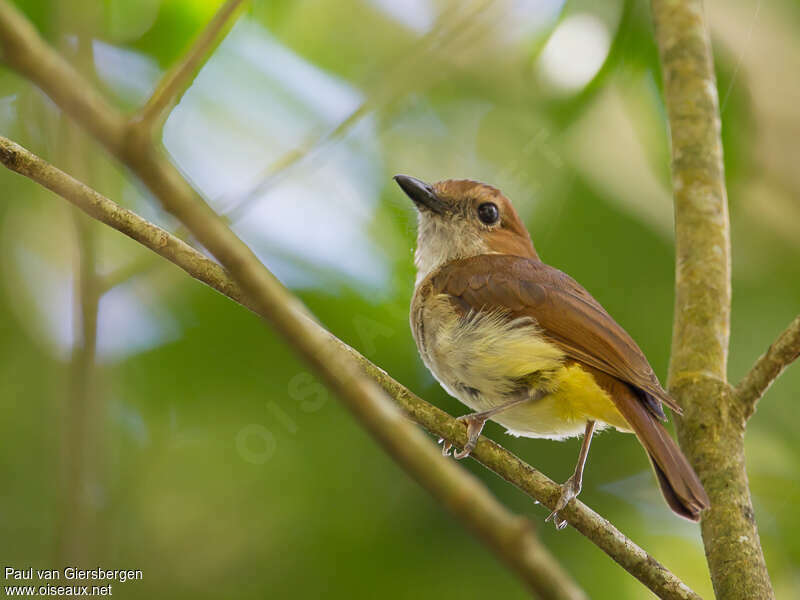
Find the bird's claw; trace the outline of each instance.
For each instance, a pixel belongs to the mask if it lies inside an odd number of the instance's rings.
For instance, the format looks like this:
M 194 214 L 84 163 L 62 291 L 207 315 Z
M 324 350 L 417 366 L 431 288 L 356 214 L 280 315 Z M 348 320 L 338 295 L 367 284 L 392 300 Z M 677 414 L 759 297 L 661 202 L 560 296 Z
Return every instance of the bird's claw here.
M 453 444 L 443 438 L 439 438 L 437 443 L 442 445 L 442 455 L 446 457 L 446 456 L 450 456 L 450 452 Z
M 567 521 L 560 518 L 558 513 L 566 507 L 571 500 L 577 497 L 581 490 L 581 481 L 573 474 L 565 483 L 561 485 L 561 494 L 553 510 L 545 520 L 545 522 L 552 520 L 557 530 L 561 530 L 566 527 Z
M 473 414 L 459 416 L 457 420 L 466 422 L 467 428 L 467 442 L 462 450 L 452 453 L 455 459 L 460 460 L 469 456 L 476 446 L 480 435 L 487 419 L 483 417 L 479 417 Z
M 453 452 L 453 457 L 459 461 L 469 456 L 476 446 L 483 427 L 487 419 L 481 417 L 477 417 L 473 414 L 468 414 L 457 418 L 457 420 L 466 422 L 467 428 L 467 442 L 462 450 Z M 448 441 L 441 437 L 437 442 L 442 444 L 442 452 L 443 456 L 449 456 L 453 445 Z

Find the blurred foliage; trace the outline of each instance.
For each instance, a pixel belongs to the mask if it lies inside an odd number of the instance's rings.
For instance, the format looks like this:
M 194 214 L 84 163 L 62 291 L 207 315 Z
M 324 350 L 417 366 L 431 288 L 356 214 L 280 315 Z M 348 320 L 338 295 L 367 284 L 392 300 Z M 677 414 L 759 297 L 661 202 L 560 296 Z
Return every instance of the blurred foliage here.
M 167 121 L 163 143 L 175 162 L 220 211 L 252 196 L 234 226 L 332 331 L 421 395 L 456 415 L 465 412 L 422 368 L 408 330 L 407 309 L 413 283 L 414 214 L 390 177 L 399 171 L 430 180 L 466 176 L 496 184 L 515 201 L 543 258 L 581 281 L 637 340 L 664 381 L 671 333 L 673 268 L 668 141 L 647 2 L 614 0 L 598 2 L 286 1 L 255 0 Z M 525 597 L 524 588 L 388 459 L 272 333 L 247 312 L 148 255 L 132 241 L 93 223 L 100 277 L 128 268 L 135 275 L 105 294 L 100 305 L 99 354 L 92 376 L 99 402 L 85 460 L 93 466 L 77 485 L 93 525 L 81 541 L 82 559 L 92 566 L 143 569 L 144 580 L 114 586 L 120 597 L 439 598 Z M 72 215 L 64 202 L 4 170 L 0 175 L 0 528 L 2 564 L 51 568 L 64 518 L 62 487 L 66 405 L 77 305 L 73 292 L 77 254 Z M 797 6 L 788 0 L 768 4 L 712 0 L 707 6 L 716 53 L 732 221 L 734 292 L 730 377 L 735 382 L 800 308 L 800 147 Z M 221 5 L 218 0 L 17 0 L 42 33 L 125 110 L 135 109 Z M 631 436 L 606 432 L 594 443 L 581 497 L 706 597 L 712 596 L 697 527 L 677 520 L 662 503 L 642 450 Z M 800 367 L 794 366 L 770 391 L 747 430 L 748 467 L 762 540 L 778 597 L 800 597 L 800 448 L 791 410 L 800 384 Z M 0 132 L 64 167 L 79 146 L 51 102 L 0 63 Z M 559 533 L 541 524 L 538 534 L 595 599 L 643 598 L 643 588 L 571 528 Z M 90 141 L 82 153 L 93 187 L 169 228 L 175 224 L 125 171 Z M 515 439 L 490 424 L 486 433 L 556 480 L 567 478 L 579 443 Z M 465 462 L 503 501 L 538 524 L 547 512 L 469 460 Z M 93 39 L 93 64 L 76 55 L 77 40 Z

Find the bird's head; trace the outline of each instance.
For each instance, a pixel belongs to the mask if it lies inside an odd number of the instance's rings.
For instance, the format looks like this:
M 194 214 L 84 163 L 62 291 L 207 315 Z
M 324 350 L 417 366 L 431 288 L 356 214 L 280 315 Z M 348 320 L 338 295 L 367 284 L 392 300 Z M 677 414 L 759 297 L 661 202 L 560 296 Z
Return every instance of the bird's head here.
M 396 175 L 394 179 L 402 189 L 414 202 L 418 211 L 418 232 L 415 256 L 418 283 L 437 268 L 452 261 L 485 254 L 505 254 L 538 259 L 529 234 L 509 200 L 497 188 L 472 180 L 444 180 L 431 185 L 407 175 Z

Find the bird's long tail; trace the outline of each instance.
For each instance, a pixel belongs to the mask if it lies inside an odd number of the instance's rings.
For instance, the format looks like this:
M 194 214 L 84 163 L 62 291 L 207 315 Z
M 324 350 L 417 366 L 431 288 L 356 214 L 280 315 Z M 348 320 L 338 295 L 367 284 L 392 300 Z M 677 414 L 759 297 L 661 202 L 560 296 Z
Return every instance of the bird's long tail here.
M 676 514 L 693 521 L 698 521 L 702 510 L 710 506 L 710 501 L 697 475 L 673 439 L 663 425 L 640 401 L 617 403 L 617 407 L 628 422 L 647 452 L 663 495 L 667 503 Z

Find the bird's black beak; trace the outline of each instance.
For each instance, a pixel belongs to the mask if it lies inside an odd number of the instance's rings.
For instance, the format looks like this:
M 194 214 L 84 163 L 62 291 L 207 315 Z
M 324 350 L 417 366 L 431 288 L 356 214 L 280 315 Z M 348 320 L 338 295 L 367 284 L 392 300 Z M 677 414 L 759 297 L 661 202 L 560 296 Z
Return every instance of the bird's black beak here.
M 395 175 L 394 179 L 405 193 L 413 200 L 418 209 L 428 209 L 440 215 L 445 212 L 447 206 L 435 193 L 432 186 L 416 178 L 404 175 Z

